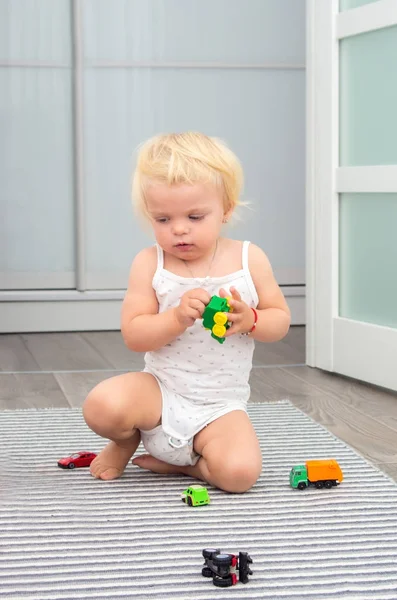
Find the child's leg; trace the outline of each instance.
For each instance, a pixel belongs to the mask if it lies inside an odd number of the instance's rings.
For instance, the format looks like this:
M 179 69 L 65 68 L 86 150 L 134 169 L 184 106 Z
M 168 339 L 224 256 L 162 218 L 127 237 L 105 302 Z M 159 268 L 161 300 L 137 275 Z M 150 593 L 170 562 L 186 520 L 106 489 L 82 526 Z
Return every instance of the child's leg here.
M 83 406 L 83 415 L 89 427 L 99 435 L 111 440 L 91 464 L 90 468 L 91 472 L 95 477 L 108 480 L 118 477 L 122 474 L 127 464 L 140 442 L 140 429 L 150 430 L 158 425 L 161 419 L 162 401 L 161 393 L 156 379 L 148 373 L 135 372 L 121 375 L 105 380 L 95 387 L 87 397 Z
M 169 465 L 148 455 L 139 457 L 133 460 L 134 464 L 157 472 L 168 473 L 183 473 L 198 478 L 226 491 L 238 493 L 245 492 L 253 486 L 261 473 L 262 465 L 262 459 L 258 439 L 247 414 L 243 411 L 236 410 L 229 413 L 212 422 L 195 436 L 194 449 L 201 457 L 195 466 L 177 466 Z

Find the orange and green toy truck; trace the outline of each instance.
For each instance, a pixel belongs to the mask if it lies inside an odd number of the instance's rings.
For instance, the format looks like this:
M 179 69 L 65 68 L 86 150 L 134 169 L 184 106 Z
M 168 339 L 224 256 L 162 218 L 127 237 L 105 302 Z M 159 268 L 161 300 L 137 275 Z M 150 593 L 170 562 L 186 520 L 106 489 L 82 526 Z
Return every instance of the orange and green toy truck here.
M 290 484 L 292 488 L 302 490 L 312 485 L 319 489 L 324 487 L 328 489 L 340 484 L 343 480 L 343 473 L 337 461 L 333 459 L 326 460 L 309 460 L 303 465 L 298 465 L 292 468 L 290 472 Z
M 203 326 L 211 331 L 211 336 L 220 343 L 224 343 L 226 330 L 230 327 L 227 316 L 226 317 L 225 312 L 231 312 L 231 308 L 227 298 L 223 298 L 216 296 L 212 296 L 209 303 L 205 308 L 203 315 Z

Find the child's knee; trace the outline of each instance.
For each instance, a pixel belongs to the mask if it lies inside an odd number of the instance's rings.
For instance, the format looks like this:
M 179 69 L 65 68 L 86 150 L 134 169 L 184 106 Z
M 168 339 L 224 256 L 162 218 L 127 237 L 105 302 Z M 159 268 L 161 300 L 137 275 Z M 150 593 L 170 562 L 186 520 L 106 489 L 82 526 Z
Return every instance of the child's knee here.
M 251 465 L 239 461 L 237 462 L 231 462 L 229 466 L 226 466 L 226 471 L 225 476 L 228 483 L 229 491 L 237 493 L 245 492 L 252 488 L 258 479 L 261 471 L 255 464 Z
M 97 433 L 105 437 L 116 428 L 121 427 L 125 417 L 125 412 L 121 403 L 114 398 L 105 382 L 101 382 L 89 393 L 83 404 L 83 415 L 87 425 Z
M 254 486 L 261 473 L 262 467 L 261 456 L 257 456 L 249 457 L 243 453 L 241 454 L 232 454 L 229 456 L 223 456 L 223 461 L 216 460 L 212 465 L 208 465 L 211 474 L 219 482 L 219 486 L 226 491 L 234 493 L 242 493 L 247 491 Z
M 82 406 L 83 417 L 88 425 L 94 430 L 95 425 L 100 418 L 103 414 L 103 410 L 107 411 L 106 410 L 106 402 L 104 396 L 101 391 L 101 384 L 99 384 L 89 392 Z

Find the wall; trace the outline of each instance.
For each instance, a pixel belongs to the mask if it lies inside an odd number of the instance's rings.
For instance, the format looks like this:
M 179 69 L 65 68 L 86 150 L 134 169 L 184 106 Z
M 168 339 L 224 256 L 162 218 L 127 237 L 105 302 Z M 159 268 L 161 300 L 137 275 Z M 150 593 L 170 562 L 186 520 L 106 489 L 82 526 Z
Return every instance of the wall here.
M 253 204 L 231 231 L 231 236 L 250 240 L 264 247 L 293 309 L 294 323 L 303 321 L 304 269 L 304 178 L 305 0 L 145 0 L 56 0 L 3 0 L 0 7 L 0 116 L 2 123 L 0 174 L 1 186 L 0 273 L 0 331 L 118 328 L 118 311 L 132 258 L 139 249 L 153 240 L 135 222 L 128 195 L 134 150 L 141 141 L 160 131 L 200 130 L 223 138 L 241 158 L 247 176 L 244 198 Z

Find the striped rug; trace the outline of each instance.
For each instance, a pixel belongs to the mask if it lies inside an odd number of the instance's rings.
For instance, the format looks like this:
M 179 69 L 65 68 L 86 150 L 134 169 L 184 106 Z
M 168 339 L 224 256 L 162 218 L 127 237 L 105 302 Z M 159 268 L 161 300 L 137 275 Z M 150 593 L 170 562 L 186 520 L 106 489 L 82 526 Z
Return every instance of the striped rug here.
M 212 504 L 192 509 L 180 501 L 180 493 L 192 481 L 188 478 L 150 474 L 130 465 L 122 479 L 106 483 L 92 479 L 87 469 L 62 470 L 57 467 L 57 459 L 79 450 L 100 451 L 103 441 L 86 428 L 79 409 L 8 411 L 0 413 L 0 598 L 37 600 L 130 599 L 210 600 L 219 598 L 248 599 L 297 599 L 332 600 L 342 598 L 368 600 L 397 599 L 397 485 L 352 450 L 287 402 L 250 405 L 249 412 L 261 441 L 264 460 L 263 474 L 253 490 L 243 495 L 233 495 L 210 489 Z M 252 555 L 254 573 L 247 584 L 240 583 L 229 589 L 215 589 L 211 580 L 201 577 L 202 551 L 206 547 L 218 547 L 227 552 L 247 551 Z M 307 459 L 336 457 L 344 470 L 345 480 L 339 487 L 328 490 L 291 490 L 288 481 L 290 467 Z

